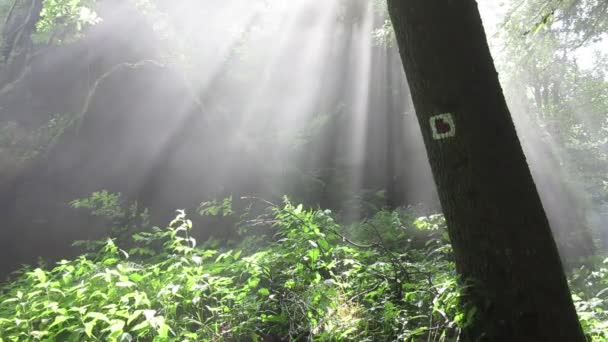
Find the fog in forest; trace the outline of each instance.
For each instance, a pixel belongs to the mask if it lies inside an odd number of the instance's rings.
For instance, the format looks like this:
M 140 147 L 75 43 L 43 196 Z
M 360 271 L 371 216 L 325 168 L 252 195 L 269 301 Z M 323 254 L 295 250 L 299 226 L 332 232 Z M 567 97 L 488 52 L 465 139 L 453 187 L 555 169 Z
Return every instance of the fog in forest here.
M 0 91 L 2 208 L 1 256 L 3 274 L 20 264 L 34 262 L 38 256 L 52 260 L 72 255 L 69 245 L 74 240 L 103 237 L 102 223 L 71 207 L 70 201 L 103 190 L 122 193 L 122 197 L 149 209 L 153 222 L 169 222 L 176 208 L 195 210 L 200 202 L 232 196 L 237 207 L 243 197 L 257 197 L 279 203 L 284 195 L 310 206 L 333 209 L 346 222 L 366 217 L 374 207 L 420 207 L 429 212 L 441 211 L 402 66 L 383 1 L 344 0 L 186 1 L 102 1 L 77 9 L 80 15 L 57 22 L 30 23 L 20 7 L 5 13 L 2 80 Z M 564 72 L 545 58 L 532 66 L 555 67 L 555 73 L 519 68 L 509 39 L 519 35 L 522 41 L 537 39 L 534 17 L 529 18 L 530 30 L 504 20 L 506 16 L 517 17 L 523 9 L 506 2 L 480 1 L 480 8 L 507 99 L 547 214 L 564 255 L 587 255 L 602 246 L 607 217 L 604 198 L 606 149 L 606 113 L 606 34 L 562 56 Z M 233 235 L 202 220 L 197 234 L 202 237 Z M 583 77 L 592 89 L 583 94 L 572 81 L 569 77 Z M 22 43 L 13 31 L 29 29 L 33 41 Z M 15 27 L 15 20 L 25 20 L 25 25 Z M 10 59 L 21 50 L 28 54 Z
M 523 340 L 542 340 L 553 327 L 595 341 L 608 341 L 608 139 L 608 3 L 604 0 L 476 0 L 488 42 L 485 46 L 474 1 L 414 1 L 408 4 L 379 0 L 0 0 L 0 341 L 416 341 Z M 559 251 L 558 256 L 506 112 L 486 47 L 490 49 L 509 111 Z M 457 25 L 451 10 L 468 22 Z M 475 47 L 458 51 L 458 44 Z

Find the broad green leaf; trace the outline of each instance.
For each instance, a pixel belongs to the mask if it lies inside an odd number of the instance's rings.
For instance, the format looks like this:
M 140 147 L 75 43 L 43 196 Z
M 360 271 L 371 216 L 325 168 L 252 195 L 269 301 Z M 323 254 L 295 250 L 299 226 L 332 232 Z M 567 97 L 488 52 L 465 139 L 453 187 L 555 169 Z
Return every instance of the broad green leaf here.
M 127 325 L 130 325 L 132 322 L 143 314 L 143 310 L 136 310 L 129 316 L 127 321 Z
M 52 324 L 47 328 L 50 329 L 56 326 L 61 324 L 69 319 L 69 317 L 65 316 L 56 316 Z
M 85 319 L 87 318 L 91 318 L 94 320 L 99 320 L 103 321 L 107 323 L 110 323 L 110 319 L 104 314 L 99 312 L 90 312 L 85 315 Z

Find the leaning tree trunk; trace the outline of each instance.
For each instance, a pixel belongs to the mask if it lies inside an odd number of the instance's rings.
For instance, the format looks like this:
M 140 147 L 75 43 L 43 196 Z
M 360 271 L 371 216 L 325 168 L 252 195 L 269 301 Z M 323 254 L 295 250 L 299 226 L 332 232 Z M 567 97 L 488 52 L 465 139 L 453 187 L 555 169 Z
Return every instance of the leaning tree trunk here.
M 3 29 L 1 33 L 0 56 L 2 63 L 0 63 L 0 89 L 6 84 L 18 79 L 22 74 L 27 65 L 28 58 L 33 48 L 31 35 L 35 32 L 36 26 L 40 18 L 43 5 L 43 0 L 14 0 L 13 4 L 6 18 Z
M 488 47 L 475 0 L 388 0 L 390 13 L 434 177 L 447 222 L 459 273 L 471 285 L 466 292 L 466 300 L 477 309 L 475 322 L 464 331 L 465 339 L 469 341 L 585 341 L 571 298 L 556 246 L 545 214 L 528 167 L 503 95 Z

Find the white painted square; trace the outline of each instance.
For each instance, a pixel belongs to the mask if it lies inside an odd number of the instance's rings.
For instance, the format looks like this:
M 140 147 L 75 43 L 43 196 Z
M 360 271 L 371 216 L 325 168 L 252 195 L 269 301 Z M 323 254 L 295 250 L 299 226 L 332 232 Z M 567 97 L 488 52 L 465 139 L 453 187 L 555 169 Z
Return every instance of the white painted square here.
M 430 123 L 432 134 L 434 140 L 440 140 L 453 137 L 456 135 L 456 129 L 453 117 L 451 113 L 442 113 L 444 114 L 435 115 L 430 118 Z

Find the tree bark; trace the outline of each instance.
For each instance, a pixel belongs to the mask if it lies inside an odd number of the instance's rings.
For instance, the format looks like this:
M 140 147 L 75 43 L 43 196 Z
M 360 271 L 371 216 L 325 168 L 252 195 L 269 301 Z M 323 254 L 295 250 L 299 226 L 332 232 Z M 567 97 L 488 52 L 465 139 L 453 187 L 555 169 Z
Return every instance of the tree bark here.
M 477 310 L 475 321 L 463 331 L 466 341 L 585 341 L 574 307 L 553 237 L 506 104 L 488 46 L 475 0 L 388 0 L 390 13 L 438 192 L 448 225 L 458 271 L 469 286 L 465 291 L 465 300 Z

